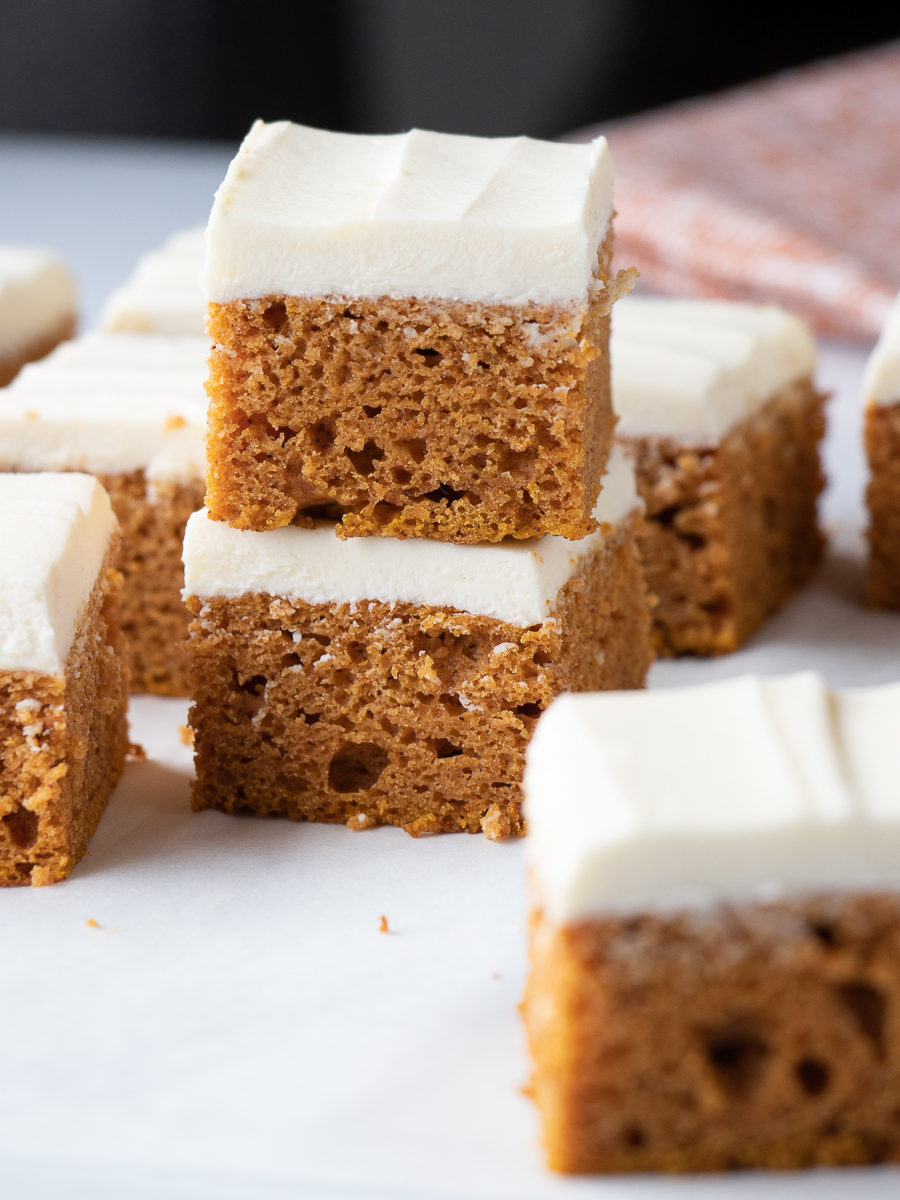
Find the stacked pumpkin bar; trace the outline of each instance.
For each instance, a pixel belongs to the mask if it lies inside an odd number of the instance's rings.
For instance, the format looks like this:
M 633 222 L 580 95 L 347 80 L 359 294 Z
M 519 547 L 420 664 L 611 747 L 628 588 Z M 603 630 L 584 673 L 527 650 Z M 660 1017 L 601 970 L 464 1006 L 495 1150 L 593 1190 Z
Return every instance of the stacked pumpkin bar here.
M 0 245 L 0 388 L 9 383 L 23 366 L 46 355 L 61 341 L 73 336 L 77 320 L 75 289 L 69 272 L 60 259 L 51 252 L 37 248 L 11 245 Z
M 870 476 L 867 491 L 869 518 L 868 536 L 870 548 L 866 594 L 867 603 L 874 608 L 900 609 L 900 297 L 898 297 L 885 323 L 877 344 L 868 360 L 864 380 L 864 433 Z
M 649 664 L 649 616 L 635 540 L 641 509 L 630 464 L 612 449 L 608 340 L 609 309 L 626 281 L 610 281 L 612 168 L 604 139 L 584 147 L 422 133 L 380 137 L 332 134 L 284 123 L 256 123 L 219 189 L 209 222 L 204 277 L 212 339 L 206 511 L 190 518 L 185 543 L 186 596 L 191 610 L 196 764 L 193 805 L 347 823 L 352 829 L 393 823 L 413 834 L 480 829 L 494 839 L 523 831 L 519 807 L 524 748 L 540 713 L 559 691 L 640 687 Z

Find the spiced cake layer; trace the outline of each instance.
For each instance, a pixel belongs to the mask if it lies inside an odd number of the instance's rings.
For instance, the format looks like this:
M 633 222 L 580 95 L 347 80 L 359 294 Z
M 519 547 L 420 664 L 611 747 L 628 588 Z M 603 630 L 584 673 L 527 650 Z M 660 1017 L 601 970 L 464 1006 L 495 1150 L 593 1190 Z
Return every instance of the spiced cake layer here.
M 76 297 L 73 282 L 65 265 L 52 252 L 30 247 L 2 245 L 0 249 L 0 388 L 8 384 L 25 364 L 41 358 L 52 350 L 59 342 L 73 336 L 77 319 Z
M 103 481 L 121 525 L 122 537 L 117 566 L 125 578 L 121 622 L 128 646 L 132 688 L 136 691 L 187 696 L 189 689 L 185 643 L 189 617 L 180 595 L 183 584 L 181 549 L 187 517 L 202 506 L 204 491 L 205 364 L 209 342 L 203 338 L 93 334 L 63 345 L 41 362 L 25 368 L 0 399 L 0 469 L 7 471 L 89 471 Z
M 0 886 L 50 884 L 64 878 L 84 854 L 122 769 L 128 742 L 126 712 L 127 666 L 117 620 L 122 578 L 114 568 L 118 545 L 118 525 L 103 487 L 91 475 L 69 474 L 0 475 L 0 516 L 4 531 L 4 552 L 0 559 Z
M 471 544 L 554 534 L 577 540 L 595 529 L 592 513 L 612 438 L 607 322 L 612 302 L 631 279 L 609 280 L 613 170 L 604 138 L 580 147 L 521 139 L 479 139 L 414 131 L 390 136 L 334 134 L 290 124 L 257 122 L 247 137 L 216 196 L 207 231 L 207 256 L 203 276 L 213 348 L 209 377 L 208 512 L 238 529 L 266 530 L 325 516 L 339 520 L 339 536 L 424 537 Z
M 900 299 L 891 311 L 878 342 L 867 364 L 864 380 L 865 422 L 865 442 L 869 468 L 867 503 L 869 514 L 868 538 L 870 551 L 865 599 L 870 607 L 900 610 Z
M 525 784 L 533 894 L 530 973 L 523 1011 L 534 1064 L 532 1093 L 540 1109 L 549 1164 L 563 1172 L 692 1171 L 872 1163 L 900 1159 L 900 740 L 900 685 L 831 692 L 814 672 L 771 679 L 750 676 L 692 688 L 560 698 L 540 721 L 528 751 Z
M 634 461 L 647 519 L 641 546 L 649 591 L 654 598 L 654 646 L 659 655 L 715 655 L 735 650 L 811 575 L 823 546 L 815 509 L 823 481 L 817 449 L 824 430 L 823 397 L 812 380 L 817 351 L 805 324 L 776 307 L 720 302 L 629 297 L 617 306 L 611 343 L 614 406 L 618 417 L 617 438 Z
M 206 331 L 206 307 L 199 282 L 205 251 L 204 233 L 202 227 L 175 233 L 158 248 L 142 256 L 127 281 L 112 293 L 104 306 L 100 324 L 104 332 L 124 332 L 203 337 Z
M 188 523 L 185 545 L 186 595 L 195 618 L 191 627 L 196 768 L 193 807 L 346 823 L 352 830 L 392 823 L 414 835 L 452 831 L 484 832 L 495 840 L 521 832 L 520 791 L 524 749 L 541 711 L 563 690 L 641 687 L 650 662 L 649 617 L 634 532 L 640 517 L 632 470 L 620 454 L 615 454 L 596 510 L 600 530 L 575 543 L 549 535 L 537 541 L 462 546 L 421 539 L 337 539 L 332 525 L 242 532 L 197 513 Z

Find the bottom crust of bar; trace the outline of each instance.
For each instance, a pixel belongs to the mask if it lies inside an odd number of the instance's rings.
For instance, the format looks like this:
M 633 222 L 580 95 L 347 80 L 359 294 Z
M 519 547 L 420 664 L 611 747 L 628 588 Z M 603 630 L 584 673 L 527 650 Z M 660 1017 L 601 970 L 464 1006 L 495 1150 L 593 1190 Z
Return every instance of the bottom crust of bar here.
M 195 703 L 189 716 L 195 735 L 194 807 L 346 824 L 355 830 L 382 824 L 398 825 L 413 835 L 455 831 L 484 832 L 495 840 L 523 832 L 520 804 L 524 751 L 539 714 L 560 691 L 641 687 L 650 662 L 649 612 L 631 525 L 610 530 L 563 591 L 555 619 L 525 630 L 487 617 L 404 603 L 365 602 L 354 606 L 313 605 L 265 595 L 190 601 Z
M 0 671 L 0 886 L 52 884 L 65 878 L 84 854 L 122 770 L 128 745 L 127 712 L 127 669 L 124 645 L 118 626 L 117 611 L 121 600 L 122 576 L 106 565 L 101 571 L 70 652 L 63 675 L 56 676 L 22 671 Z
M 23 366 L 30 362 L 36 361 L 46 356 L 61 342 L 73 338 L 77 322 L 74 315 L 66 318 L 52 330 L 22 347 L 16 352 L 0 356 L 0 387 L 4 387 L 13 380 Z
M 810 577 L 821 556 L 823 540 L 817 525 L 816 502 L 824 483 L 817 449 L 824 430 L 823 399 L 807 378 L 789 386 L 726 435 L 717 446 L 688 446 L 668 437 L 620 438 L 636 466 L 639 490 L 647 506 L 646 531 L 641 543 L 649 593 L 655 599 L 653 638 L 659 656 L 690 654 L 709 656 L 734 651 Z
M 715 1171 L 749 1167 L 787 1168 L 900 1161 L 900 897 L 896 893 L 815 897 L 793 902 L 720 908 L 715 913 L 610 917 L 557 928 L 538 911 L 531 922 L 531 972 L 522 1009 L 535 1067 L 531 1090 L 541 1112 L 549 1165 L 560 1172 Z
M 201 480 L 185 484 L 153 484 L 152 491 L 141 470 L 126 474 L 100 476 L 122 528 L 122 547 L 118 565 L 125 582 L 120 624 L 127 643 L 132 692 L 179 696 L 190 696 L 190 676 L 187 640 L 190 615 L 181 596 L 184 581 L 182 551 L 186 523 L 191 514 L 203 506 L 204 486 Z
M 883 609 L 900 609 L 900 402 L 888 405 L 868 405 L 865 420 L 865 441 L 870 472 L 867 496 L 869 515 L 868 537 L 870 550 L 866 588 L 866 602 L 869 607 Z

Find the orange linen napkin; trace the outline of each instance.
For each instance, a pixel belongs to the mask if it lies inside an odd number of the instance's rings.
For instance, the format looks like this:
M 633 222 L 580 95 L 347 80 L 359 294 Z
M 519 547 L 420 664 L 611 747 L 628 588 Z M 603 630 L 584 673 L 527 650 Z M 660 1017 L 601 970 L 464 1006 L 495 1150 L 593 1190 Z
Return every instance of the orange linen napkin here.
M 642 275 L 638 290 L 670 294 L 775 301 L 805 316 L 823 334 L 858 341 L 872 341 L 900 284 L 900 45 L 892 45 L 795 70 L 715 97 L 695 100 L 570 136 L 580 141 L 601 131 L 608 136 L 617 170 L 616 267 L 637 265 Z

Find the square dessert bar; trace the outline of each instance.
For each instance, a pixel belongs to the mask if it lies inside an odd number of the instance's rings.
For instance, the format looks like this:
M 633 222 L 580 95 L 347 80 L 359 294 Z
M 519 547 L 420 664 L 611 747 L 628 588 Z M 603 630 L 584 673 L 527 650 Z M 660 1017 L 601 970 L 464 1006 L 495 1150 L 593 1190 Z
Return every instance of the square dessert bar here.
M 482 139 L 421 132 L 384 136 L 334 134 L 285 123 L 255 124 L 217 192 L 207 231 L 207 257 L 203 277 L 213 344 L 209 381 L 208 512 L 239 529 L 267 530 L 325 515 L 340 519 L 339 536 L 412 536 L 467 543 L 555 534 L 578 540 L 594 529 L 592 511 L 612 438 L 608 352 L 608 314 L 619 289 L 630 287 L 630 274 L 610 282 L 613 170 L 604 138 L 587 145 L 553 144 L 526 139 Z
M 611 342 L 614 406 L 618 417 L 617 438 L 634 460 L 647 518 L 641 550 L 654 607 L 654 646 L 659 655 L 715 655 L 735 650 L 810 576 L 820 557 L 822 540 L 817 524 L 816 501 L 824 483 L 817 450 L 824 429 L 823 396 L 811 382 L 817 355 L 811 334 L 800 320 L 775 307 L 722 302 L 629 297 L 616 307 Z
M 4 531 L 0 570 L 0 886 L 49 884 L 63 879 L 84 854 L 123 767 L 128 744 L 126 711 L 127 667 L 117 621 L 122 577 L 113 569 L 118 549 L 119 527 L 103 487 L 91 475 L 69 474 L 0 475 L 0 517 Z
M 614 454 L 595 513 L 601 529 L 576 543 L 548 535 L 533 543 L 463 546 L 422 539 L 337 539 L 333 525 L 242 532 L 197 513 L 189 520 L 185 542 L 186 595 L 195 619 L 191 627 L 196 772 L 193 806 L 347 824 L 353 830 L 381 824 L 400 825 L 411 834 L 481 830 L 496 840 L 521 831 L 520 792 L 524 748 L 540 713 L 561 690 L 641 687 L 650 662 L 649 616 L 633 530 L 640 519 L 632 469 L 621 454 Z
M 1 245 L 0 250 L 0 387 L 9 384 L 24 364 L 39 359 L 48 353 L 61 341 L 73 336 L 77 319 L 76 297 L 73 282 L 64 264 L 52 253 L 39 249 L 19 246 Z
M 647 692 L 561 697 L 542 718 L 528 749 L 525 785 L 532 883 L 531 968 L 523 1010 L 535 1068 L 531 1091 L 541 1111 L 549 1165 L 562 1172 L 700 1171 L 750 1167 L 782 1168 L 900 1161 L 900 685 L 830 693 L 817 673 L 769 679 L 749 676 L 701 686 Z
M 900 609 L 900 297 L 885 322 L 883 331 L 867 365 L 864 381 L 865 421 L 865 442 L 870 473 L 867 494 L 869 517 L 868 537 L 870 548 L 866 593 L 866 601 L 873 608 Z
M 187 517 L 202 506 L 204 493 L 205 361 L 210 346 L 205 338 L 93 334 L 61 346 L 42 362 L 26 367 L 0 398 L 0 469 L 7 471 L 90 471 L 103 481 L 123 530 L 117 566 L 125 578 L 121 623 L 128 647 L 132 686 L 135 691 L 177 695 L 188 694 L 187 663 L 184 646 L 189 618 L 180 595 L 183 584 L 181 549 Z
M 168 238 L 161 247 L 141 257 L 127 281 L 110 295 L 101 317 L 101 328 L 107 332 L 125 332 L 202 337 L 206 331 L 206 306 L 199 283 L 205 252 L 204 228 L 196 228 L 177 233 Z

